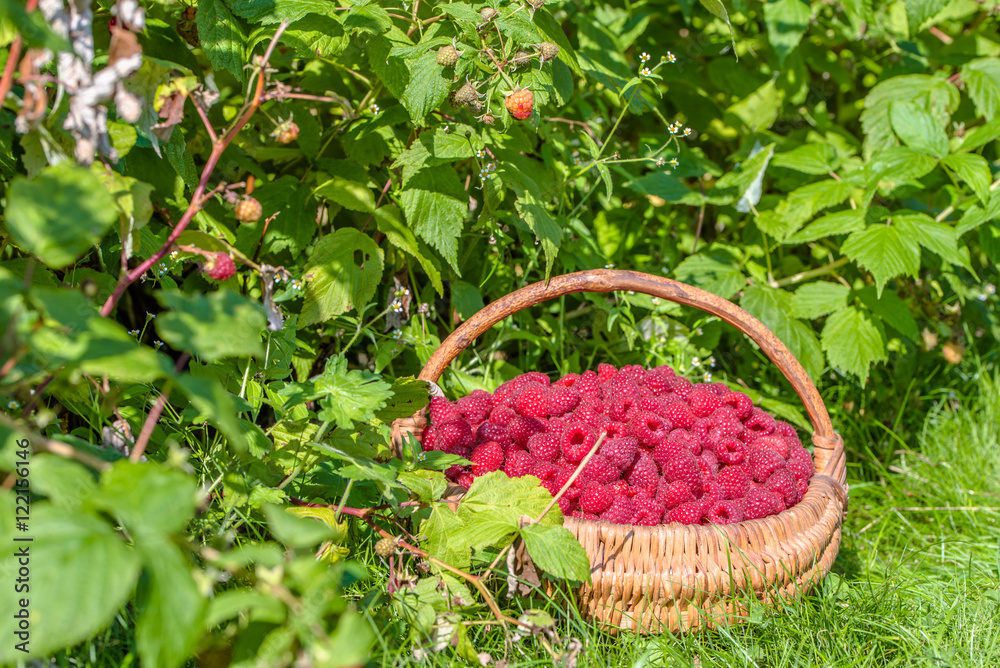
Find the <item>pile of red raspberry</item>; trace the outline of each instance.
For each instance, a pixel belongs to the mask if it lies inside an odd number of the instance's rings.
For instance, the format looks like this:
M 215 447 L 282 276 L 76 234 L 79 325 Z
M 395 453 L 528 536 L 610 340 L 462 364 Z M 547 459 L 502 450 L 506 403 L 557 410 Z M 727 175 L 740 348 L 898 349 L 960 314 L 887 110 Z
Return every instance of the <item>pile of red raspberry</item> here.
M 423 448 L 457 454 L 472 460 L 472 466 L 452 466 L 445 475 L 466 488 L 480 475 L 501 469 L 510 477 L 535 475 L 554 496 L 604 433 L 605 441 L 558 502 L 565 516 L 624 524 L 653 525 L 669 522 L 688 524 L 727 524 L 777 514 L 801 501 L 814 469 L 810 453 L 803 447 L 794 428 L 754 406 L 749 397 L 720 383 L 694 384 L 665 365 L 648 370 L 636 365 L 620 368 L 601 363 L 596 373 L 569 374 L 553 384 L 545 374 L 531 371 L 501 385 L 493 395 L 479 389 L 454 403 L 440 398 L 432 398 L 429 409 L 430 425 L 423 434 Z

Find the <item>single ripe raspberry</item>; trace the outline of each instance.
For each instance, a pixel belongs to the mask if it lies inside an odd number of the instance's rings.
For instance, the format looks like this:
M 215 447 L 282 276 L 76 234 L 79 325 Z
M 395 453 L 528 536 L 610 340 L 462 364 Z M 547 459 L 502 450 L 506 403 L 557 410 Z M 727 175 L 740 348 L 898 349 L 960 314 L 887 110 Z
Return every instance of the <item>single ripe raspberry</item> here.
M 521 448 L 527 447 L 528 440 L 533 434 L 540 433 L 545 431 L 545 426 L 537 419 L 532 417 L 516 416 L 507 424 L 508 433 L 512 443 Z
M 743 520 L 743 509 L 740 502 L 732 500 L 721 500 L 714 503 L 710 508 L 706 516 L 709 523 L 720 525 L 736 523 Z
M 242 223 L 255 223 L 260 219 L 263 213 L 263 208 L 259 201 L 250 196 L 245 196 L 234 206 L 234 213 L 237 220 Z
M 505 425 L 509 425 L 517 415 L 511 406 L 503 405 L 497 405 L 496 400 L 496 395 L 494 395 L 494 407 L 490 414 L 489 421 L 495 424 Z
M 538 383 L 531 383 L 515 392 L 513 400 L 515 409 L 522 415 L 528 417 L 544 417 L 547 415 L 546 398 L 547 393 L 545 387 Z
M 606 363 L 599 363 L 597 373 L 599 382 L 603 384 L 609 382 L 618 372 L 617 368 L 610 364 Z
M 621 472 L 605 457 L 596 453 L 581 471 L 578 479 L 585 481 L 591 481 L 603 484 L 608 484 L 619 478 Z
M 630 488 L 627 482 L 624 480 L 619 479 L 607 485 L 608 489 L 616 496 L 623 495 L 628 495 Z
M 494 442 L 489 442 L 476 447 L 469 459 L 473 462 L 472 471 L 473 475 L 477 477 L 486 473 L 499 470 L 504 466 L 504 453 L 500 445 Z
M 633 501 L 635 511 L 629 523 L 634 525 L 649 526 L 654 526 L 660 524 L 665 510 L 663 505 L 654 499 L 641 496 L 637 496 Z
M 679 376 L 675 376 L 671 382 L 671 391 L 686 401 L 693 387 L 692 383 L 689 379 Z
M 458 407 L 453 403 L 442 397 L 432 397 L 429 403 L 428 410 L 428 414 L 432 425 L 440 425 L 460 419 L 462 416 Z
M 570 416 L 575 421 L 584 423 L 596 429 L 602 428 L 608 421 L 608 417 L 599 412 L 599 410 L 594 407 L 591 398 L 582 398 L 580 403 Z
M 512 386 L 515 391 L 531 383 L 538 383 L 546 387 L 551 386 L 551 381 L 547 374 L 536 371 L 531 371 L 520 375 L 511 381 Z
M 649 490 L 654 494 L 659 479 L 657 466 L 651 457 L 645 452 L 640 452 L 639 457 L 624 477 L 632 487 Z
M 793 473 L 797 480 L 802 481 L 807 481 L 814 474 L 814 467 L 811 455 L 803 448 L 792 448 L 786 464 L 786 468 Z
M 463 420 L 459 419 L 437 426 L 437 440 L 446 452 L 450 452 L 460 447 L 468 448 L 475 444 L 475 438 L 468 423 Z
M 682 429 L 675 429 L 668 435 L 667 440 L 675 441 L 683 445 L 689 451 L 696 456 L 700 454 L 702 450 L 700 443 L 689 431 Z
M 744 497 L 751 487 L 751 477 L 748 470 L 743 466 L 727 466 L 722 468 L 715 478 L 721 488 L 724 499 L 739 499 Z
M 697 501 L 691 501 L 680 504 L 669 512 L 667 519 L 668 522 L 676 522 L 687 525 L 699 524 L 704 513 L 703 505 Z
M 432 425 L 424 429 L 420 437 L 422 449 L 426 451 L 435 451 L 439 449 L 437 446 L 437 429 Z
M 709 508 L 717 502 L 723 499 L 723 491 L 718 481 L 706 479 L 695 495 L 698 501 L 702 502 L 705 508 Z
M 578 507 L 585 512 L 597 514 L 604 512 L 612 503 L 614 499 L 614 494 L 603 485 L 598 483 L 591 483 L 585 487 L 578 501 Z
M 582 397 L 601 397 L 601 390 L 600 381 L 598 376 L 593 370 L 586 370 L 579 378 L 575 385 L 578 391 Z
M 731 438 L 729 439 L 721 439 L 714 445 L 714 451 L 719 462 L 723 464 L 735 465 L 744 463 L 747 446 L 740 440 Z
M 631 420 L 640 409 L 638 396 L 629 396 L 611 395 L 609 403 L 607 407 L 607 415 L 613 420 L 626 422 Z
M 559 417 L 551 417 L 546 422 L 546 426 L 548 433 L 555 434 L 562 434 L 571 421 L 565 418 Z
M 600 514 L 600 518 L 607 521 L 618 524 L 628 524 L 635 513 L 635 508 L 633 502 L 628 496 L 620 495 L 616 495 L 611 504 L 605 511 Z
M 671 424 L 664 418 L 654 413 L 646 411 L 636 411 L 628 422 L 626 433 L 637 439 L 640 445 L 649 448 L 653 448 L 666 439 L 670 432 Z
M 515 450 L 507 455 L 504 470 L 507 475 L 512 478 L 519 477 L 530 474 L 535 463 L 535 459 L 528 452 Z
M 488 421 L 480 424 L 475 433 L 475 437 L 476 443 L 483 443 L 491 441 L 496 442 L 506 449 L 511 444 L 511 440 L 505 425 L 496 424 Z
M 581 375 L 573 373 L 569 373 L 564 376 L 554 383 L 553 382 L 553 386 L 564 387 L 573 387 L 579 379 Z
M 458 475 L 456 483 L 467 489 L 471 487 L 475 479 L 473 475 L 470 471 L 466 471 Z
M 721 397 L 723 405 L 732 408 L 736 414 L 739 420 L 746 420 L 751 414 L 753 407 L 752 400 L 745 394 L 741 392 L 731 392 Z
M 752 409 L 751 414 L 744 423 L 744 429 L 750 432 L 756 437 L 762 436 L 772 433 L 775 428 L 775 421 L 773 417 L 758 407 Z
M 563 455 L 567 461 L 575 464 L 583 459 L 593 446 L 596 441 L 596 436 L 594 432 L 587 424 L 577 422 L 571 425 L 566 429 L 562 435 L 562 440 L 561 447 Z
M 644 386 L 652 392 L 654 396 L 659 396 L 669 392 L 670 384 L 670 377 L 663 373 L 656 371 L 648 371 L 645 377 Z
M 798 441 L 799 439 L 798 434 L 793 426 L 787 422 L 783 421 L 775 421 L 775 425 L 774 434 L 780 436 Z
M 762 483 L 766 481 L 774 471 L 785 467 L 786 463 L 784 459 L 778 454 L 768 449 L 752 450 L 748 458 L 748 467 L 753 479 L 757 482 Z
M 712 447 L 720 440 L 737 438 L 743 432 L 743 426 L 738 421 L 732 420 L 719 419 L 714 415 L 707 417 L 699 418 L 691 428 L 691 434 L 696 439 L 702 447 Z
M 713 450 L 705 449 L 698 457 L 702 466 L 703 476 L 706 478 L 714 478 L 718 473 L 720 469 L 720 463 Z
M 622 368 L 619 372 L 603 385 L 604 395 L 612 397 L 630 397 L 638 399 L 642 395 L 639 384 L 636 380 L 636 375 L 628 366 Z
M 683 402 L 679 401 L 665 406 L 662 413 L 670 422 L 676 428 L 688 429 L 692 428 L 697 419 L 690 406 Z
M 235 264 L 231 256 L 223 252 L 216 252 L 213 257 L 209 258 L 204 265 L 204 272 L 210 279 L 221 281 L 227 280 L 235 275 Z
M 453 67 L 458 62 L 460 55 L 454 45 L 445 45 L 440 48 L 437 53 L 436 60 L 437 64 L 443 67 Z
M 665 506 L 668 511 L 684 503 L 694 500 L 690 485 L 682 481 L 677 481 L 669 483 L 665 480 L 661 479 L 657 489 L 656 499 Z
M 530 436 L 527 441 L 527 447 L 532 456 L 540 461 L 553 462 L 559 457 L 561 450 L 561 440 L 558 435 L 550 433 L 537 433 Z
M 615 438 L 604 441 L 598 453 L 605 457 L 620 471 L 627 469 L 634 463 L 638 452 L 638 443 L 634 438 L 628 437 L 622 438 Z
M 288 144 L 296 140 L 299 135 L 299 128 L 297 124 L 291 121 L 282 124 L 277 128 L 278 132 L 276 138 L 280 144 Z
M 704 418 L 709 416 L 718 408 L 722 406 L 722 402 L 716 394 L 702 386 L 698 386 L 691 390 L 687 398 L 693 413 L 698 417 Z
M 579 393 L 569 387 L 556 385 L 549 388 L 546 398 L 546 411 L 549 416 L 562 416 L 576 408 L 581 399 Z
M 662 468 L 663 477 L 669 482 L 682 481 L 688 484 L 692 490 L 696 489 L 703 483 L 703 476 L 700 465 L 697 458 L 689 452 L 677 456 L 666 463 Z
M 653 459 L 661 468 L 668 464 L 671 460 L 683 453 L 690 451 L 680 439 L 674 438 L 668 438 L 657 444 L 652 454 Z
M 569 515 L 574 512 L 577 506 L 577 501 L 562 495 L 558 501 L 559 507 L 564 516 Z
M 749 520 L 754 519 L 758 519 L 775 514 L 780 511 L 781 500 L 772 492 L 762 488 L 751 488 L 741 502 L 744 519 Z
M 505 98 L 505 105 L 512 116 L 519 120 L 524 120 L 528 118 L 532 115 L 533 107 L 533 94 L 530 89 L 522 89 L 512 93 Z
M 578 508 L 578 509 L 570 513 L 569 516 L 579 519 L 586 520 L 599 521 L 600 517 L 596 514 L 583 511 Z
M 625 423 L 609 421 L 603 427 L 603 431 L 607 436 L 607 438 L 612 439 L 627 437 L 627 426 Z
M 772 434 L 774 433 L 757 438 L 753 443 L 752 448 L 754 450 L 765 449 L 773 451 L 784 459 L 788 458 L 788 444 L 785 438 Z
M 787 469 L 778 469 L 772 473 L 764 484 L 764 488 L 774 493 L 782 499 L 788 508 L 799 502 L 800 498 L 796 479 L 793 473 Z
M 488 418 L 492 409 L 492 398 L 489 393 L 483 390 L 475 390 L 467 396 L 459 399 L 457 402 L 457 408 L 464 417 L 472 423 L 480 423 Z
M 387 559 L 395 553 L 397 543 L 395 538 L 385 537 L 375 543 L 375 551 L 377 555 L 384 559 Z

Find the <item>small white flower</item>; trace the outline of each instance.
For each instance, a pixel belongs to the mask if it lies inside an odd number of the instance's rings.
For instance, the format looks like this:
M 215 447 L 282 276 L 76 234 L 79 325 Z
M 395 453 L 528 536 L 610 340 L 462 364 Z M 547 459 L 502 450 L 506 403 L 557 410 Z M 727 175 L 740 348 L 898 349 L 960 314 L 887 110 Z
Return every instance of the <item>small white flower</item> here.
M 996 288 L 994 284 L 987 284 L 986 288 L 986 292 L 991 295 L 995 294 L 996 292 Z
M 689 127 L 685 127 L 683 133 L 684 136 L 687 137 L 691 136 L 693 130 Z
M 668 163 L 672 168 L 676 168 L 679 164 L 677 158 L 671 158 L 668 162 Z
M 155 342 L 154 340 L 154 345 L 157 349 L 161 348 L 164 344 L 162 341 L 156 340 Z
M 376 104 L 372 104 L 371 109 L 373 114 L 376 115 L 380 112 L 380 107 Z
M 146 312 L 146 315 L 147 319 L 155 319 L 157 315 Z
M 402 336 L 402 334 L 401 330 L 394 330 L 392 334 L 392 338 L 396 340 L 400 340 Z
M 424 452 L 420 452 L 417 456 L 418 461 L 422 461 L 426 460 L 426 453 Z
M 715 367 L 716 363 L 714 356 L 710 356 L 706 361 L 709 366 L 713 368 Z
M 496 244 L 496 239 L 494 235 L 492 233 L 489 238 L 489 244 L 494 245 Z
M 647 77 L 651 75 L 651 70 L 647 67 L 645 67 L 640 70 L 640 75 L 644 77 Z
M 626 294 L 630 295 L 634 295 L 635 293 L 634 291 L 630 290 L 626 292 L 628 293 Z
M 641 62 L 645 63 L 646 62 L 650 60 L 650 56 L 647 52 L 643 52 L 640 57 Z
M 519 331 L 519 326 L 515 323 L 513 324 L 512 325 L 512 329 L 515 331 Z
M 476 153 L 476 157 L 478 158 L 482 158 L 485 156 L 485 152 L 483 149 L 479 149 Z
M 175 250 L 170 253 L 170 257 L 175 260 L 178 256 L 178 251 Z
M 20 406 L 17 401 L 12 400 L 8 402 L 8 409 L 14 411 L 12 410 L 17 410 Z
M 676 59 L 675 55 L 668 51 L 665 55 L 661 57 L 661 60 L 667 62 L 671 63 L 675 63 Z
M 654 305 L 658 305 L 660 303 L 660 299 L 657 297 L 652 297 L 652 299 L 651 300 Z
M 701 363 L 699 358 L 698 357 L 694 357 L 691 361 L 692 368 L 693 367 L 699 367 Z
M 607 269 L 613 269 L 615 265 L 608 263 L 610 264 L 606 264 L 604 268 Z
M 138 328 L 134 330 L 130 330 L 130 335 L 134 336 L 138 336 L 139 332 Z
M 703 376 L 703 378 L 704 382 L 709 383 L 712 381 L 712 374 L 708 372 L 706 372 Z
M 703 335 L 703 331 L 700 327 L 695 329 L 695 334 L 699 336 Z

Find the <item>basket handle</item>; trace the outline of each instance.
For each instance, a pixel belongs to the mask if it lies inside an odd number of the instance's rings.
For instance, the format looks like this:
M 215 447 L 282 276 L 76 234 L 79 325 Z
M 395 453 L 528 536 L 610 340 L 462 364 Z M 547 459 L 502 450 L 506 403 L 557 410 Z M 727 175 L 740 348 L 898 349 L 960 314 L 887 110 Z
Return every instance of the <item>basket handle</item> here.
M 846 469 L 842 439 L 834 431 L 826 408 L 814 384 L 798 361 L 784 344 L 756 318 L 732 303 L 704 290 L 669 279 L 638 272 L 621 270 L 594 269 L 553 277 L 547 282 L 536 282 L 494 301 L 465 321 L 447 337 L 427 361 L 419 376 L 421 380 L 436 382 L 450 362 L 479 336 L 507 317 L 535 304 L 568 294 L 580 292 L 606 293 L 618 290 L 631 290 L 697 308 L 720 318 L 736 327 L 754 341 L 786 377 L 802 402 L 814 429 L 815 460 L 817 472 L 829 475 L 842 484 L 846 483 Z

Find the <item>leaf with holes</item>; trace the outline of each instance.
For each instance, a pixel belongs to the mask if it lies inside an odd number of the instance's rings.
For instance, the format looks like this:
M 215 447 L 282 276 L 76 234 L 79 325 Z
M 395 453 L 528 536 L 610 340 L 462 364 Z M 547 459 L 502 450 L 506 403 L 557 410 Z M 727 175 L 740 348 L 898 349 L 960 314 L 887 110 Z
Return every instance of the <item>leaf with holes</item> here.
M 300 325 L 305 326 L 324 321 L 352 309 L 366 305 L 374 295 L 383 271 L 383 252 L 369 236 L 353 228 L 340 228 L 330 235 L 322 237 L 316 244 L 304 271 L 305 285 L 305 296 L 300 317 Z

